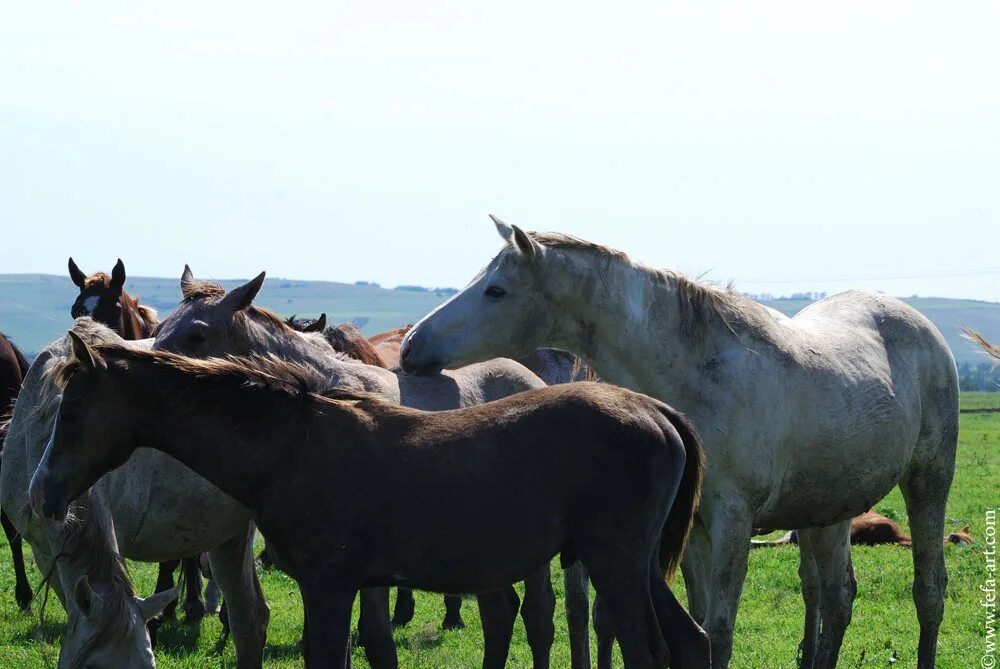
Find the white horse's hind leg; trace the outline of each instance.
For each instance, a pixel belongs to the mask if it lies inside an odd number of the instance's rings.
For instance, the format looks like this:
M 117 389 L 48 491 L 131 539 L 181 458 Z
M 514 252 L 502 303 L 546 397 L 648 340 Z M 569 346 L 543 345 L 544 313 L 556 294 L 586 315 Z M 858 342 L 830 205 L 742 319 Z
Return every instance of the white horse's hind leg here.
M 846 629 L 851 621 L 853 604 L 857 589 L 850 555 L 850 519 L 828 527 L 799 531 L 800 550 L 807 550 L 815 562 L 819 579 L 819 601 L 822 626 L 814 664 L 815 669 L 834 669 Z
M 819 571 L 810 549 L 811 545 L 805 541 L 800 540 L 799 544 L 800 556 L 799 572 L 805 609 L 805 619 L 803 637 L 799 650 L 801 654 L 799 665 L 800 669 L 812 669 L 814 665 L 820 628 L 820 580 Z
M 252 544 L 255 530 L 251 523 L 244 535 L 230 540 L 208 553 L 212 572 L 225 599 L 232 634 L 237 656 L 237 668 L 242 669 L 256 669 L 262 666 L 263 654 L 269 617 L 269 608 L 264 598 L 256 573 Z
M 947 575 L 943 551 L 945 508 L 954 470 L 956 434 L 950 434 L 939 442 L 943 445 L 932 462 L 913 465 L 900 484 L 909 517 L 914 567 L 913 597 L 920 626 L 920 634 L 917 669 L 934 669 L 938 632 L 943 616 Z

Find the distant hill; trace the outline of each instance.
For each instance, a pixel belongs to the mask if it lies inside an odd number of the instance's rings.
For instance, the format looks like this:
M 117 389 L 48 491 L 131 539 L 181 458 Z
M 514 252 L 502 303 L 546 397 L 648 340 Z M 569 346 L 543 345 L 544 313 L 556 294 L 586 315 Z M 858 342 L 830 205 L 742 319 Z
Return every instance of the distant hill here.
M 414 285 L 388 289 L 363 281 L 354 284 L 269 278 L 255 302 L 282 315 L 315 316 L 325 311 L 331 323 L 354 322 L 368 335 L 416 321 L 452 294 L 454 289 L 423 289 Z M 0 330 L 11 336 L 27 352 L 35 352 L 65 332 L 71 323 L 69 308 L 78 292 L 68 277 L 38 274 L 0 274 Z M 1000 303 L 955 299 L 914 297 L 903 299 L 926 315 L 941 329 L 959 362 L 979 363 L 985 360 L 979 351 L 959 336 L 962 326 L 975 328 L 991 339 L 1000 342 Z M 179 301 L 179 278 L 130 277 L 125 288 L 131 294 L 140 296 L 142 303 L 152 306 L 165 316 Z M 762 303 L 791 316 L 809 304 L 808 300 L 776 299 Z M 228 289 L 243 283 L 246 279 L 220 281 Z

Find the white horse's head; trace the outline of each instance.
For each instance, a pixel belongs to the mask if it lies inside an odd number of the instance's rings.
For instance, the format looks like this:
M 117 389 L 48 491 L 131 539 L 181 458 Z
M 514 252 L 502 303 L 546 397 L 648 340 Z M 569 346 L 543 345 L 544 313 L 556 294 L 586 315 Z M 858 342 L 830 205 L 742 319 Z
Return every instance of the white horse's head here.
M 152 668 L 156 666 L 146 625 L 148 621 L 161 613 L 166 606 L 177 598 L 177 590 L 173 589 L 156 594 L 146 599 L 135 597 L 129 589 L 124 591 L 110 585 L 91 585 L 88 576 L 79 576 L 68 603 L 69 616 L 67 631 L 63 639 L 58 665 L 59 669 L 110 667 L 134 669 Z
M 514 357 L 526 354 L 546 344 L 555 321 L 543 275 L 546 262 L 547 249 L 518 227 L 507 224 L 492 216 L 496 229 L 507 244 L 490 264 L 477 275 L 468 286 L 422 319 L 407 334 L 400 348 L 400 365 L 408 373 L 433 373 L 448 367 L 456 367 L 500 356 Z

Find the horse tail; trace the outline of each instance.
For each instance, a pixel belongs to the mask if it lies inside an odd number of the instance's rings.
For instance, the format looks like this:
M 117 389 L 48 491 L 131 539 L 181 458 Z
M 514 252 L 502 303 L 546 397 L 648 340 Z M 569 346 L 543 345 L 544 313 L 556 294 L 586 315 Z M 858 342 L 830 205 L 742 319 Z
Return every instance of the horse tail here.
M 700 497 L 704 467 L 704 455 L 700 438 L 694 426 L 687 417 L 662 402 L 659 407 L 661 412 L 670 422 L 681 438 L 686 454 L 683 474 L 674 500 L 661 533 L 659 559 L 661 570 L 668 581 L 672 581 L 683 555 L 689 533 L 693 524 Z

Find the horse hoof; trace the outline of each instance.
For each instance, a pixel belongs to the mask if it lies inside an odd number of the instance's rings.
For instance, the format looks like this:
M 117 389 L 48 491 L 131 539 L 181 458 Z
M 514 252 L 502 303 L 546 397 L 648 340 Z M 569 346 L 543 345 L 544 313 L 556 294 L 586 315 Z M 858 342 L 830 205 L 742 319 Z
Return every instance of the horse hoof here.
M 442 628 L 445 630 L 457 630 L 465 628 L 465 624 L 460 615 L 455 619 L 445 619 L 442 623 Z
M 402 627 L 411 622 L 414 616 L 414 609 L 410 607 L 403 608 L 397 607 L 392 618 L 391 623 L 393 627 Z
M 17 588 L 15 591 L 15 597 L 18 607 L 22 612 L 26 612 L 30 610 L 30 605 L 33 597 L 32 588 L 28 587 L 25 589 Z

